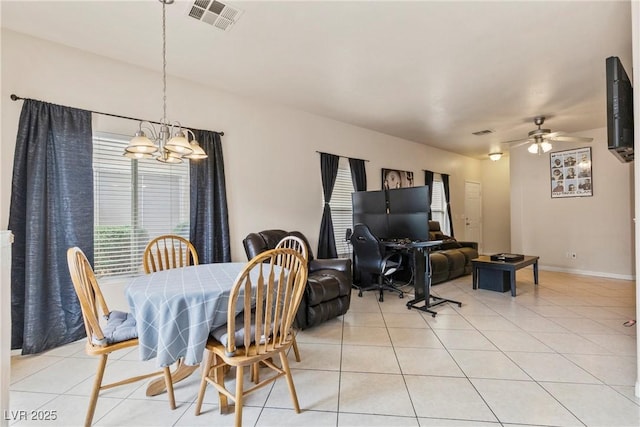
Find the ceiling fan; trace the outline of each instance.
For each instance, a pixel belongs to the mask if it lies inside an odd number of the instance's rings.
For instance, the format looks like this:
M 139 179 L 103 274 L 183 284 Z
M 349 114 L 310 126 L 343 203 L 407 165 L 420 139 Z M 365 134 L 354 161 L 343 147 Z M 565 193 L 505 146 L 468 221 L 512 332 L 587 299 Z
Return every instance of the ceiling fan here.
M 540 127 L 544 124 L 545 116 L 538 116 L 534 118 L 534 123 L 538 128 L 528 133 L 528 137 L 526 138 L 504 142 L 507 144 L 512 144 L 517 143 L 511 147 L 515 148 L 528 143 L 532 143 L 527 150 L 533 154 L 540 154 L 545 153 L 551 150 L 552 146 L 551 142 L 592 142 L 594 138 L 570 136 L 564 136 L 565 132 L 553 132 L 549 129 L 543 129 Z

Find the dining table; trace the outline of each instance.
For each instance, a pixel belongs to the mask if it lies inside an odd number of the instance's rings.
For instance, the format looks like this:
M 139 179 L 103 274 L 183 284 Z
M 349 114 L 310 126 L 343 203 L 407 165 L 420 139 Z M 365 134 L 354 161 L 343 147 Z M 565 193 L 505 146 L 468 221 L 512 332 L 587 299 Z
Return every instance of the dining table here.
M 126 297 L 132 314 L 135 318 L 138 335 L 140 358 L 144 361 L 155 358 L 159 367 L 171 366 L 177 362 L 177 368 L 172 375 L 174 383 L 188 377 L 201 363 L 208 338 L 211 331 L 227 324 L 229 295 L 237 277 L 245 266 L 246 262 L 229 262 L 196 265 L 159 271 L 135 277 L 131 281 L 125 288 Z M 152 382 L 147 389 L 147 396 L 159 394 L 165 390 L 164 380 Z M 234 315 L 242 311 L 241 303 L 236 309 Z

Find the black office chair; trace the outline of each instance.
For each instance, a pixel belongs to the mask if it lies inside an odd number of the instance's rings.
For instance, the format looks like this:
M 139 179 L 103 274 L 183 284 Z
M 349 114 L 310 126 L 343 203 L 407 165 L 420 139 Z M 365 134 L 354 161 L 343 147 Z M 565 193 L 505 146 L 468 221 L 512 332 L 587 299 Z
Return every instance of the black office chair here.
M 363 273 L 368 273 L 377 276 L 377 283 L 367 287 L 362 287 L 362 282 L 357 287 L 359 291 L 358 296 L 362 296 L 363 291 L 374 290 L 380 290 L 379 302 L 383 302 L 383 291 L 386 290 L 398 293 L 400 298 L 404 298 L 404 292 L 393 285 L 392 275 L 401 268 L 402 255 L 397 252 L 392 252 L 385 254 L 384 247 L 376 236 L 372 234 L 367 225 L 363 224 L 355 224 L 350 238 L 356 261 L 356 267 L 360 274 L 360 278 L 363 279 Z

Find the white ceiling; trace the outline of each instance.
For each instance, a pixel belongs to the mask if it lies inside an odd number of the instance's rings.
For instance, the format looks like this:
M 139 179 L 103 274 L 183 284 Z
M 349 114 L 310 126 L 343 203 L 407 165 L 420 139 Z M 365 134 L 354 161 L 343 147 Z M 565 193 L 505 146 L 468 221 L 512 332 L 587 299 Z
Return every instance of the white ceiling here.
M 167 8 L 167 69 L 170 74 L 233 93 L 282 104 L 388 134 L 484 160 L 490 151 L 506 151 L 501 142 L 522 138 L 534 129 L 533 116 L 547 115 L 545 128 L 572 133 L 606 126 L 605 57 L 618 55 L 631 75 L 631 14 L 629 1 L 555 1 L 440 1 L 354 1 L 234 1 L 229 4 L 244 11 L 239 21 L 226 32 L 187 17 L 190 2 L 178 0 Z M 161 67 L 161 4 L 157 1 L 1 1 L 2 27 L 160 71 Z M 476 137 L 472 132 L 490 129 L 492 134 Z

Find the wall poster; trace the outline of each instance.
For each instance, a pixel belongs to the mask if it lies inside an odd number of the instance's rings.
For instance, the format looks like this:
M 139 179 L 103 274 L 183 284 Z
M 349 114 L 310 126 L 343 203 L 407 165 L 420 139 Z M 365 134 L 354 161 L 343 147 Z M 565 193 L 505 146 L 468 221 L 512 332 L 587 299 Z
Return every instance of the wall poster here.
M 409 171 L 403 171 L 391 169 L 382 169 L 382 189 L 392 189 L 410 187 L 414 187 L 414 181 L 413 172 Z
M 556 198 L 592 196 L 592 178 L 591 147 L 587 147 L 576 149 L 550 153 L 551 189 L 551 197 Z

